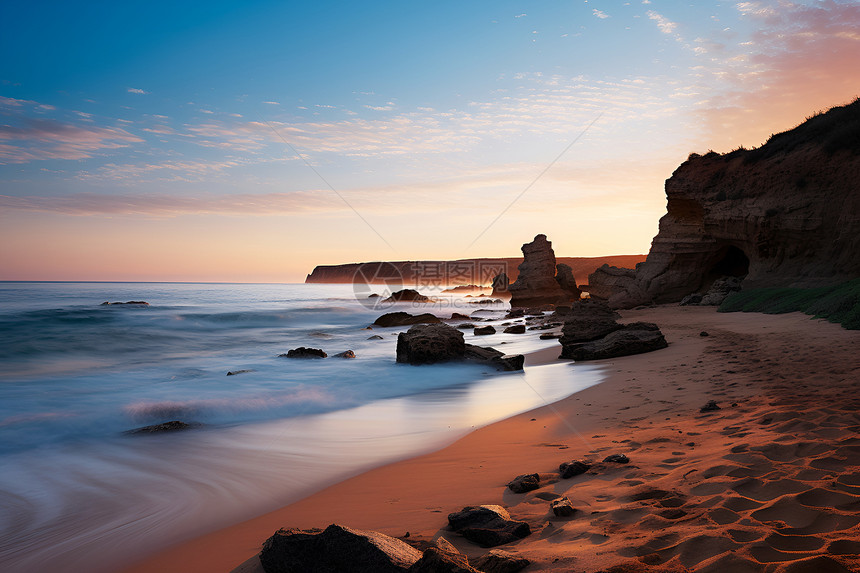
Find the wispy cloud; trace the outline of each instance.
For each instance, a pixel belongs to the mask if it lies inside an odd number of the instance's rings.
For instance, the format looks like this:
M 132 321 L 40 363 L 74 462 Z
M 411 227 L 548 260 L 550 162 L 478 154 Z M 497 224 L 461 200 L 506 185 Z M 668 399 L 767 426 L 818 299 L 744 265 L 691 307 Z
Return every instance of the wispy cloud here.
M 127 91 L 128 93 L 144 95 L 148 94 L 149 92 L 139 88 L 128 88 Z
M 677 27 L 677 23 L 672 21 L 660 14 L 650 9 L 647 13 L 648 17 L 655 22 L 662 33 L 670 35 L 674 34 Z
M 592 9 L 592 14 L 596 17 L 600 19 L 605 19 L 610 18 L 610 16 L 602 11 L 598 9 Z
M 119 127 L 99 127 L 91 125 L 82 126 L 50 119 L 26 117 L 19 120 L 16 125 L 0 125 L 0 163 L 24 163 L 37 160 L 54 159 L 77 160 L 90 158 L 102 151 L 121 148 L 144 140 Z

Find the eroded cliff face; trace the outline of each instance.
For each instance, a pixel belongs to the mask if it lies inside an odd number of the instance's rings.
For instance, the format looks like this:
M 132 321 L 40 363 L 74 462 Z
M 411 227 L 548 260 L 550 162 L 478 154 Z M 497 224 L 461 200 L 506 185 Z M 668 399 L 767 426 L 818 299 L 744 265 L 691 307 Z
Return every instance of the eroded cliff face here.
M 831 284 L 860 276 L 860 100 L 812 118 L 793 130 L 773 136 L 763 147 L 752 150 L 738 150 L 728 154 L 691 155 L 666 181 L 667 209 L 646 261 L 638 265 L 635 272 L 604 267 L 589 275 L 589 293 L 608 299 L 612 307 L 629 307 L 647 303 L 674 302 L 693 292 L 703 292 L 720 276 L 744 277 L 743 287 L 790 286 L 804 287 Z

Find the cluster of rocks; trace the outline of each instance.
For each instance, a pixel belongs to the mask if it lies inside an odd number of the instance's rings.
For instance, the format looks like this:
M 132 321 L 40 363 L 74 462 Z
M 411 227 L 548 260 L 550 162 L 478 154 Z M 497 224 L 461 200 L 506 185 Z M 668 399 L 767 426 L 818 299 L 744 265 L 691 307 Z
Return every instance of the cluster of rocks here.
M 512 308 L 545 305 L 562 305 L 580 299 L 581 291 L 577 286 L 570 266 L 565 264 L 557 264 L 552 245 L 544 234 L 538 234 L 533 241 L 522 246 L 524 260 L 518 267 L 518 277 L 514 283 L 507 285 L 507 291 L 510 295 Z M 500 296 L 508 280 L 507 274 L 500 274 L 493 280 L 493 296 Z
M 398 334 L 396 353 L 397 362 L 415 365 L 428 364 L 451 361 L 470 360 L 482 362 L 501 370 L 523 370 L 524 357 L 520 355 L 507 355 L 494 349 L 466 344 L 461 331 L 446 324 L 419 324 L 411 327 L 407 332 Z
M 729 277 L 722 277 L 713 282 L 708 291 L 705 294 L 695 293 L 685 296 L 680 302 L 680 306 L 719 306 L 731 293 L 740 291 L 742 287 L 743 277 Z
M 669 346 L 658 326 L 652 323 L 641 322 L 622 324 L 617 322 L 619 315 L 605 304 L 597 301 L 587 300 L 574 304 L 566 314 L 560 342 L 562 346 L 561 357 L 580 361 L 612 358 L 648 352 Z
M 333 523 L 325 529 L 280 529 L 264 543 L 259 559 L 264 571 L 268 573 L 338 573 L 346 571 L 353 573 L 517 573 L 529 564 L 528 560 L 516 557 L 500 550 L 493 550 L 471 561 L 442 536 L 421 550 L 404 540 L 373 531 L 354 529 Z M 463 516 L 471 524 L 476 524 L 476 520 Z
M 479 557 L 470 559 L 441 536 L 430 542 L 410 539 L 408 534 L 398 539 L 375 531 L 354 529 L 333 523 L 325 529 L 280 529 L 264 543 L 259 558 L 265 573 L 331 573 L 343 571 L 358 573 L 516 573 L 530 565 L 528 560 L 494 548 Z M 449 529 L 463 538 L 481 547 L 492 548 L 528 537 L 533 532 L 528 522 L 516 519 L 501 505 L 485 504 L 465 507 L 447 516 Z M 535 496 L 549 502 L 549 509 L 555 517 L 566 518 L 574 516 L 577 510 L 566 496 L 543 492 Z M 520 494 L 541 488 L 540 473 L 518 475 L 507 486 L 512 492 Z M 595 469 L 595 465 L 578 459 L 560 464 L 558 474 L 560 479 L 568 479 Z M 603 460 L 604 464 L 622 464 L 630 461 L 624 454 L 613 454 Z

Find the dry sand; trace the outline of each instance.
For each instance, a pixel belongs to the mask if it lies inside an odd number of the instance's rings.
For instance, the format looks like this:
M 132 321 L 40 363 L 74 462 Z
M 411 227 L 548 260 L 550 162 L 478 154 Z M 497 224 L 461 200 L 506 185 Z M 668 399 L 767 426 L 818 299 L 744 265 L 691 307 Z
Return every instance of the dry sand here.
M 333 522 L 421 540 L 443 535 L 470 557 L 487 552 L 446 529 L 446 515 L 467 505 L 500 504 L 532 527 L 531 536 L 500 548 L 533 561 L 526 571 L 626 572 L 651 571 L 825 573 L 860 569 L 860 333 L 802 315 L 720 314 L 711 308 L 668 306 L 622 313 L 625 321 L 650 320 L 660 325 L 671 346 L 661 351 L 603 362 L 608 380 L 557 403 L 475 431 L 441 451 L 375 469 L 271 513 L 175 547 L 128 570 L 138 573 L 262 571 L 255 556 L 264 540 L 280 527 L 324 527 Z M 588 473 L 566 480 L 558 479 L 557 464 L 578 458 L 598 462 L 611 453 L 626 453 L 631 459 L 627 465 L 596 463 Z M 513 494 L 504 485 L 517 474 L 540 472 L 543 487 L 527 494 Z M 555 518 L 549 510 L 548 494 L 567 495 L 579 510 L 571 518 Z M 708 400 L 716 400 L 722 409 L 711 413 L 698 412 Z M 529 358 L 530 364 L 551 358 L 547 352 Z

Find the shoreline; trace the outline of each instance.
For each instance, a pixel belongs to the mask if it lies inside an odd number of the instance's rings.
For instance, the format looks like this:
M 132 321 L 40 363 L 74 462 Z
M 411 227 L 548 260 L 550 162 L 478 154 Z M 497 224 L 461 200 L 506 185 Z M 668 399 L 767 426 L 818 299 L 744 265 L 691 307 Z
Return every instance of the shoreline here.
M 485 552 L 447 530 L 447 514 L 468 505 L 493 503 L 505 505 L 515 517 L 531 523 L 533 535 L 501 548 L 532 560 L 529 570 L 562 571 L 572 566 L 600 568 L 644 557 L 669 566 L 726 568 L 727 550 L 762 567 L 789 561 L 763 530 L 770 526 L 747 515 L 785 496 L 800 495 L 790 483 L 804 483 L 812 490 L 822 489 L 812 474 L 775 481 L 776 497 L 750 492 L 753 506 L 747 507 L 726 492 L 757 479 L 760 487 L 781 460 L 765 448 L 776 439 L 766 433 L 771 427 L 752 424 L 769 409 L 781 407 L 773 397 L 782 393 L 792 409 L 799 409 L 794 390 L 817 393 L 822 400 L 846 402 L 841 393 L 857 389 L 850 375 L 860 364 L 854 354 L 860 334 L 805 315 L 718 314 L 713 308 L 666 306 L 622 313 L 624 321 L 656 321 L 671 345 L 662 351 L 591 363 L 605 367 L 605 380 L 555 403 L 479 428 L 441 450 L 374 469 L 256 518 L 170 548 L 124 570 L 131 572 L 262 571 L 255 557 L 263 541 L 280 527 L 319 528 L 334 523 L 420 539 L 443 535 L 471 558 Z M 547 503 L 530 494 L 514 495 L 504 485 L 517 474 L 539 472 L 553 492 L 567 495 L 580 510 L 573 519 L 547 517 Z M 596 460 L 615 452 L 629 454 L 631 464 L 561 481 L 551 475 L 560 462 L 581 458 Z M 655 497 L 632 501 L 629 494 L 649 485 L 683 493 L 680 514 L 673 522 Z M 636 526 L 641 522 L 653 527 L 682 527 L 670 544 L 649 540 L 649 531 Z M 823 547 L 840 535 L 856 536 L 856 524 L 839 517 L 848 526 L 821 533 Z M 750 543 L 702 532 L 731 526 L 749 533 Z M 713 398 L 724 408 L 712 414 L 702 415 L 698 409 Z M 834 382 L 827 388 L 813 382 L 825 368 Z M 852 476 L 860 454 L 845 459 L 842 470 Z M 761 455 L 748 454 L 757 435 L 765 449 Z M 551 348 L 529 358 L 532 365 L 550 358 Z M 821 557 L 821 548 L 795 555 L 799 559 Z M 850 501 L 860 503 L 860 491 L 849 491 Z M 824 367 L 812 357 L 829 355 Z

